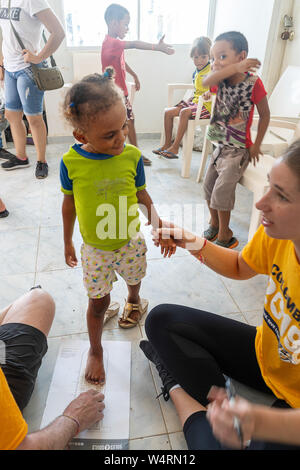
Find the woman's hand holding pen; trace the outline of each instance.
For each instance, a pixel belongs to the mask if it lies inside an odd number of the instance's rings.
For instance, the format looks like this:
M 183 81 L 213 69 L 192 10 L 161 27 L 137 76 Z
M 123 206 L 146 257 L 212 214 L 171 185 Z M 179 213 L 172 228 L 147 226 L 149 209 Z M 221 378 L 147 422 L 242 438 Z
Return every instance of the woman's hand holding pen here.
M 217 387 L 212 387 L 208 395 L 208 399 L 212 402 L 207 406 L 207 418 L 210 423 L 213 432 L 217 439 L 226 447 L 240 449 L 246 447 L 254 433 L 255 425 L 255 421 L 254 406 L 248 401 L 240 397 L 236 397 L 233 404 L 231 403 L 225 390 Z M 242 444 L 235 426 L 235 418 L 238 418 L 242 433 L 243 439 Z

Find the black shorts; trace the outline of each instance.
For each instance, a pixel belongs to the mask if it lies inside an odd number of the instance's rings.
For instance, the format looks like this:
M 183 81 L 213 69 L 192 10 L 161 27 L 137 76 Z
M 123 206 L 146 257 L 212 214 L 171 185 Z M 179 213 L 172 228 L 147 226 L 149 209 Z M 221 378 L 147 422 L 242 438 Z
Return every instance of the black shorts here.
M 1 368 L 5 376 L 11 391 L 21 411 L 25 408 L 29 401 L 34 388 L 36 379 L 41 363 L 43 357 L 48 349 L 46 336 L 39 330 L 29 325 L 18 323 L 8 323 L 0 326 L 0 341 L 5 342 L 5 357 L 1 359 Z

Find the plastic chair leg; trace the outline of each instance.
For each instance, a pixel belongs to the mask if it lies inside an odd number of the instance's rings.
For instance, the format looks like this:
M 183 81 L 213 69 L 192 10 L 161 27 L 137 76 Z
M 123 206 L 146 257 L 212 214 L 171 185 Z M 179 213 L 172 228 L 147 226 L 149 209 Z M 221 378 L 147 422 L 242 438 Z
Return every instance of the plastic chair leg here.
M 183 157 L 181 175 L 184 178 L 189 178 L 190 176 L 190 171 L 192 156 L 194 137 L 195 130 L 194 129 L 193 123 L 188 123 L 188 127 L 183 139 Z
M 208 155 L 212 152 L 212 145 L 210 141 L 206 138 L 208 128 L 206 128 L 205 135 L 204 139 L 203 146 L 201 161 L 200 166 L 197 177 L 196 182 L 198 183 L 202 180 L 205 169 L 206 164 Z

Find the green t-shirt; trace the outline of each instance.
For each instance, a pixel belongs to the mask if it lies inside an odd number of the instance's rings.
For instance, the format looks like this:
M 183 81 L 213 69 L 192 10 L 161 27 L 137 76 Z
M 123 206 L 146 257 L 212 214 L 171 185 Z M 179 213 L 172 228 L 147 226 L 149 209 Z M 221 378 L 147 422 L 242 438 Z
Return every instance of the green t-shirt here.
M 64 194 L 74 196 L 75 206 L 81 234 L 85 243 L 105 251 L 112 251 L 118 249 L 127 244 L 139 230 L 140 226 L 136 192 L 146 188 L 144 168 L 140 150 L 131 145 L 125 145 L 124 150 L 120 155 L 114 156 L 103 154 L 95 154 L 84 151 L 79 144 L 74 144 L 62 158 L 60 168 L 61 189 Z

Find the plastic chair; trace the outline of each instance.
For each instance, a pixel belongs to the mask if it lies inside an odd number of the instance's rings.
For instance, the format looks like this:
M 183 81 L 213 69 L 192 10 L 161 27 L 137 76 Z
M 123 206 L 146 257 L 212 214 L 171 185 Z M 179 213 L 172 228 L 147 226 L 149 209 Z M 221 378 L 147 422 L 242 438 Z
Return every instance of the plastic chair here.
M 268 175 L 270 171 L 276 160 L 275 158 L 269 155 L 264 154 L 260 156 L 259 162 L 254 166 L 252 161 L 248 166 L 242 177 L 239 182 L 243 186 L 249 190 L 253 192 L 253 202 L 248 234 L 248 241 L 250 241 L 258 228 L 261 222 L 261 216 L 260 211 L 257 210 L 255 206 L 256 204 L 263 196 L 267 191 L 269 186 L 268 179 Z
M 183 140 L 182 164 L 181 175 L 184 179 L 190 177 L 190 171 L 193 147 L 195 131 L 198 126 L 207 128 L 210 122 L 210 119 L 200 119 L 201 112 L 203 105 L 203 100 L 200 96 L 198 103 L 197 111 L 196 113 L 195 120 L 189 120 L 187 129 L 184 135 Z M 168 84 L 168 107 L 174 106 L 175 101 L 173 96 L 175 90 L 186 90 L 187 92 L 183 99 L 186 100 L 192 95 L 191 90 L 194 90 L 194 84 L 189 84 L 176 83 L 174 84 Z M 174 117 L 174 129 L 179 121 L 179 117 Z M 161 146 L 163 143 L 165 134 L 163 129 L 161 136 Z M 212 112 L 214 105 L 215 101 L 215 97 L 213 94 L 212 99 Z
M 279 157 L 298 136 L 300 133 L 300 123 L 298 124 L 294 122 L 282 121 L 271 118 L 268 129 L 261 145 L 261 149 L 263 153 L 269 153 L 275 158 Z M 199 184 L 203 177 L 206 165 L 208 154 L 211 153 L 211 142 L 208 141 L 205 136 L 201 161 L 200 166 L 196 180 Z M 258 122 L 258 118 L 254 118 L 251 130 L 252 140 L 255 141 L 255 128 L 257 128 Z
M 298 126 L 297 122 L 290 122 L 285 120 L 281 120 L 271 117 L 270 123 L 261 145 L 261 149 L 263 153 L 267 153 L 271 155 L 276 158 L 282 155 L 295 138 Z M 258 118 L 254 118 L 253 123 L 251 129 L 252 140 L 254 141 L 256 136 L 256 132 L 258 124 Z
M 272 120 L 273 119 L 285 120 L 293 122 L 299 122 L 300 120 L 300 66 L 288 66 L 278 81 L 271 94 L 268 100 Z

